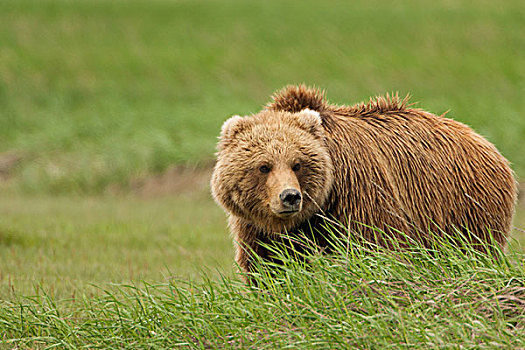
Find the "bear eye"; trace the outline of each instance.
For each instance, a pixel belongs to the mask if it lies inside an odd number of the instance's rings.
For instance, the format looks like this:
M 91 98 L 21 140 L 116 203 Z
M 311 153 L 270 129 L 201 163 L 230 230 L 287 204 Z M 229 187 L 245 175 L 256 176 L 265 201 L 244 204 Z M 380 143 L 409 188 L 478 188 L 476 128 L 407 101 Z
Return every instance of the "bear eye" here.
M 263 165 L 259 167 L 259 171 L 264 174 L 268 173 L 270 172 L 270 168 L 268 166 L 264 165 Z
M 292 168 L 293 171 L 295 172 L 299 171 L 301 167 L 300 163 L 296 163 Z

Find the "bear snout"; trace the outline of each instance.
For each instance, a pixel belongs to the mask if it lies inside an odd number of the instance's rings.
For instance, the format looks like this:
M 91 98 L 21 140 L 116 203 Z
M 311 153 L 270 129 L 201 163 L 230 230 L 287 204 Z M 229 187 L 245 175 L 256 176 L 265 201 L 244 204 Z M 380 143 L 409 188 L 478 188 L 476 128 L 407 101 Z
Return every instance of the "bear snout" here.
M 292 207 L 298 205 L 302 199 L 301 194 L 298 190 L 294 189 L 285 189 L 279 196 L 281 200 L 284 205 Z
M 282 208 L 278 214 L 291 214 L 300 211 L 302 202 L 302 196 L 299 190 L 292 188 L 288 188 L 284 190 L 278 195 L 281 201 Z

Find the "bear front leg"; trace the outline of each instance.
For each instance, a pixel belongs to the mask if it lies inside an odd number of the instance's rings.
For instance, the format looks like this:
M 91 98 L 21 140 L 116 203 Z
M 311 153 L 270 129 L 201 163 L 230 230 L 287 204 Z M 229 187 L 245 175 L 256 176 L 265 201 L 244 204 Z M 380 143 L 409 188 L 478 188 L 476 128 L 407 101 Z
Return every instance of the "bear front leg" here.
M 240 268 L 243 273 L 247 274 L 254 272 L 253 259 L 254 254 L 264 258 L 265 251 L 258 242 L 261 237 L 261 233 L 251 224 L 239 218 L 232 215 L 229 220 L 229 226 L 235 242 L 236 248 L 236 255 L 235 259 Z M 244 279 L 250 279 L 249 277 Z

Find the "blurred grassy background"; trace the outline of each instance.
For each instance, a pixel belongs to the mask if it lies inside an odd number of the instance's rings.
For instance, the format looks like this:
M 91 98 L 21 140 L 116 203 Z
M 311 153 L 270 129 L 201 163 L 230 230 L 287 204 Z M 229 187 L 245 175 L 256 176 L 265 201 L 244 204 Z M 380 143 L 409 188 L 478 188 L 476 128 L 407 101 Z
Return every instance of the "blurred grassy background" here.
M 101 192 L 109 183 L 125 183 L 133 176 L 160 171 L 175 163 L 200 163 L 212 159 L 216 135 L 223 120 L 232 113 L 255 113 L 274 90 L 291 83 L 315 84 L 326 89 L 331 101 L 350 104 L 384 92 L 411 93 L 420 106 L 439 114 L 450 109 L 449 116 L 465 122 L 487 137 L 512 161 L 518 174 L 525 174 L 525 103 L 525 4 L 520 0 L 504 2 L 470 1 L 296 1 L 116 1 L 19 0 L 0 2 L 0 114 L 0 151 L 17 150 L 25 156 L 17 174 L 20 186 L 32 192 Z
M 2 261 L 1 279 L 4 294 L 18 284 L 26 292 L 35 280 L 66 290 L 93 282 L 121 281 L 132 279 L 157 279 L 165 273 L 187 274 L 202 266 L 218 266 L 230 271 L 233 253 L 223 214 L 211 201 L 205 181 L 182 194 L 175 192 L 166 197 L 145 199 L 132 194 L 107 197 L 108 188 L 126 189 L 138 178 L 143 179 L 177 165 L 197 166 L 210 164 L 221 123 L 232 114 L 256 113 L 274 90 L 291 83 L 306 83 L 325 88 L 331 102 L 349 104 L 388 92 L 411 93 L 418 106 L 439 114 L 449 110 L 448 116 L 468 124 L 491 141 L 510 159 L 519 178 L 525 176 L 525 1 L 509 0 L 502 3 L 484 0 L 394 1 L 250 1 L 232 0 L 160 1 L 2 0 L 0 6 L 0 254 Z M 523 215 L 518 215 L 517 226 L 525 227 Z

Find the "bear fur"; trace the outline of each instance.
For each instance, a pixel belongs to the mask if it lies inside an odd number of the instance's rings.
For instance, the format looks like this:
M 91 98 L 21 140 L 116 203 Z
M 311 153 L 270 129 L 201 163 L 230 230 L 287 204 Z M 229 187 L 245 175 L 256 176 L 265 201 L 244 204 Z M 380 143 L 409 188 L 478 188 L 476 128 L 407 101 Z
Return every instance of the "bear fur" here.
M 491 234 L 499 246 L 504 247 L 510 232 L 517 192 L 517 185 L 508 162 L 492 144 L 462 123 L 418 109 L 412 108 L 397 96 L 380 97 L 352 106 L 338 106 L 327 103 L 323 91 L 303 86 L 289 86 L 274 95 L 273 100 L 259 113 L 247 117 L 233 116 L 223 124 L 218 146 L 217 159 L 211 182 L 213 196 L 229 215 L 229 226 L 237 245 L 236 261 L 245 272 L 251 271 L 251 253 L 271 260 L 269 252 L 260 244 L 278 241 L 284 232 L 291 236 L 308 231 L 321 246 L 328 246 L 323 234 L 327 217 L 337 221 L 352 233 L 365 240 L 388 246 L 390 240 L 378 238 L 378 232 L 393 237 L 402 244 L 407 236 L 428 244 L 429 231 L 438 234 L 458 229 L 469 233 L 472 244 L 490 241 Z

